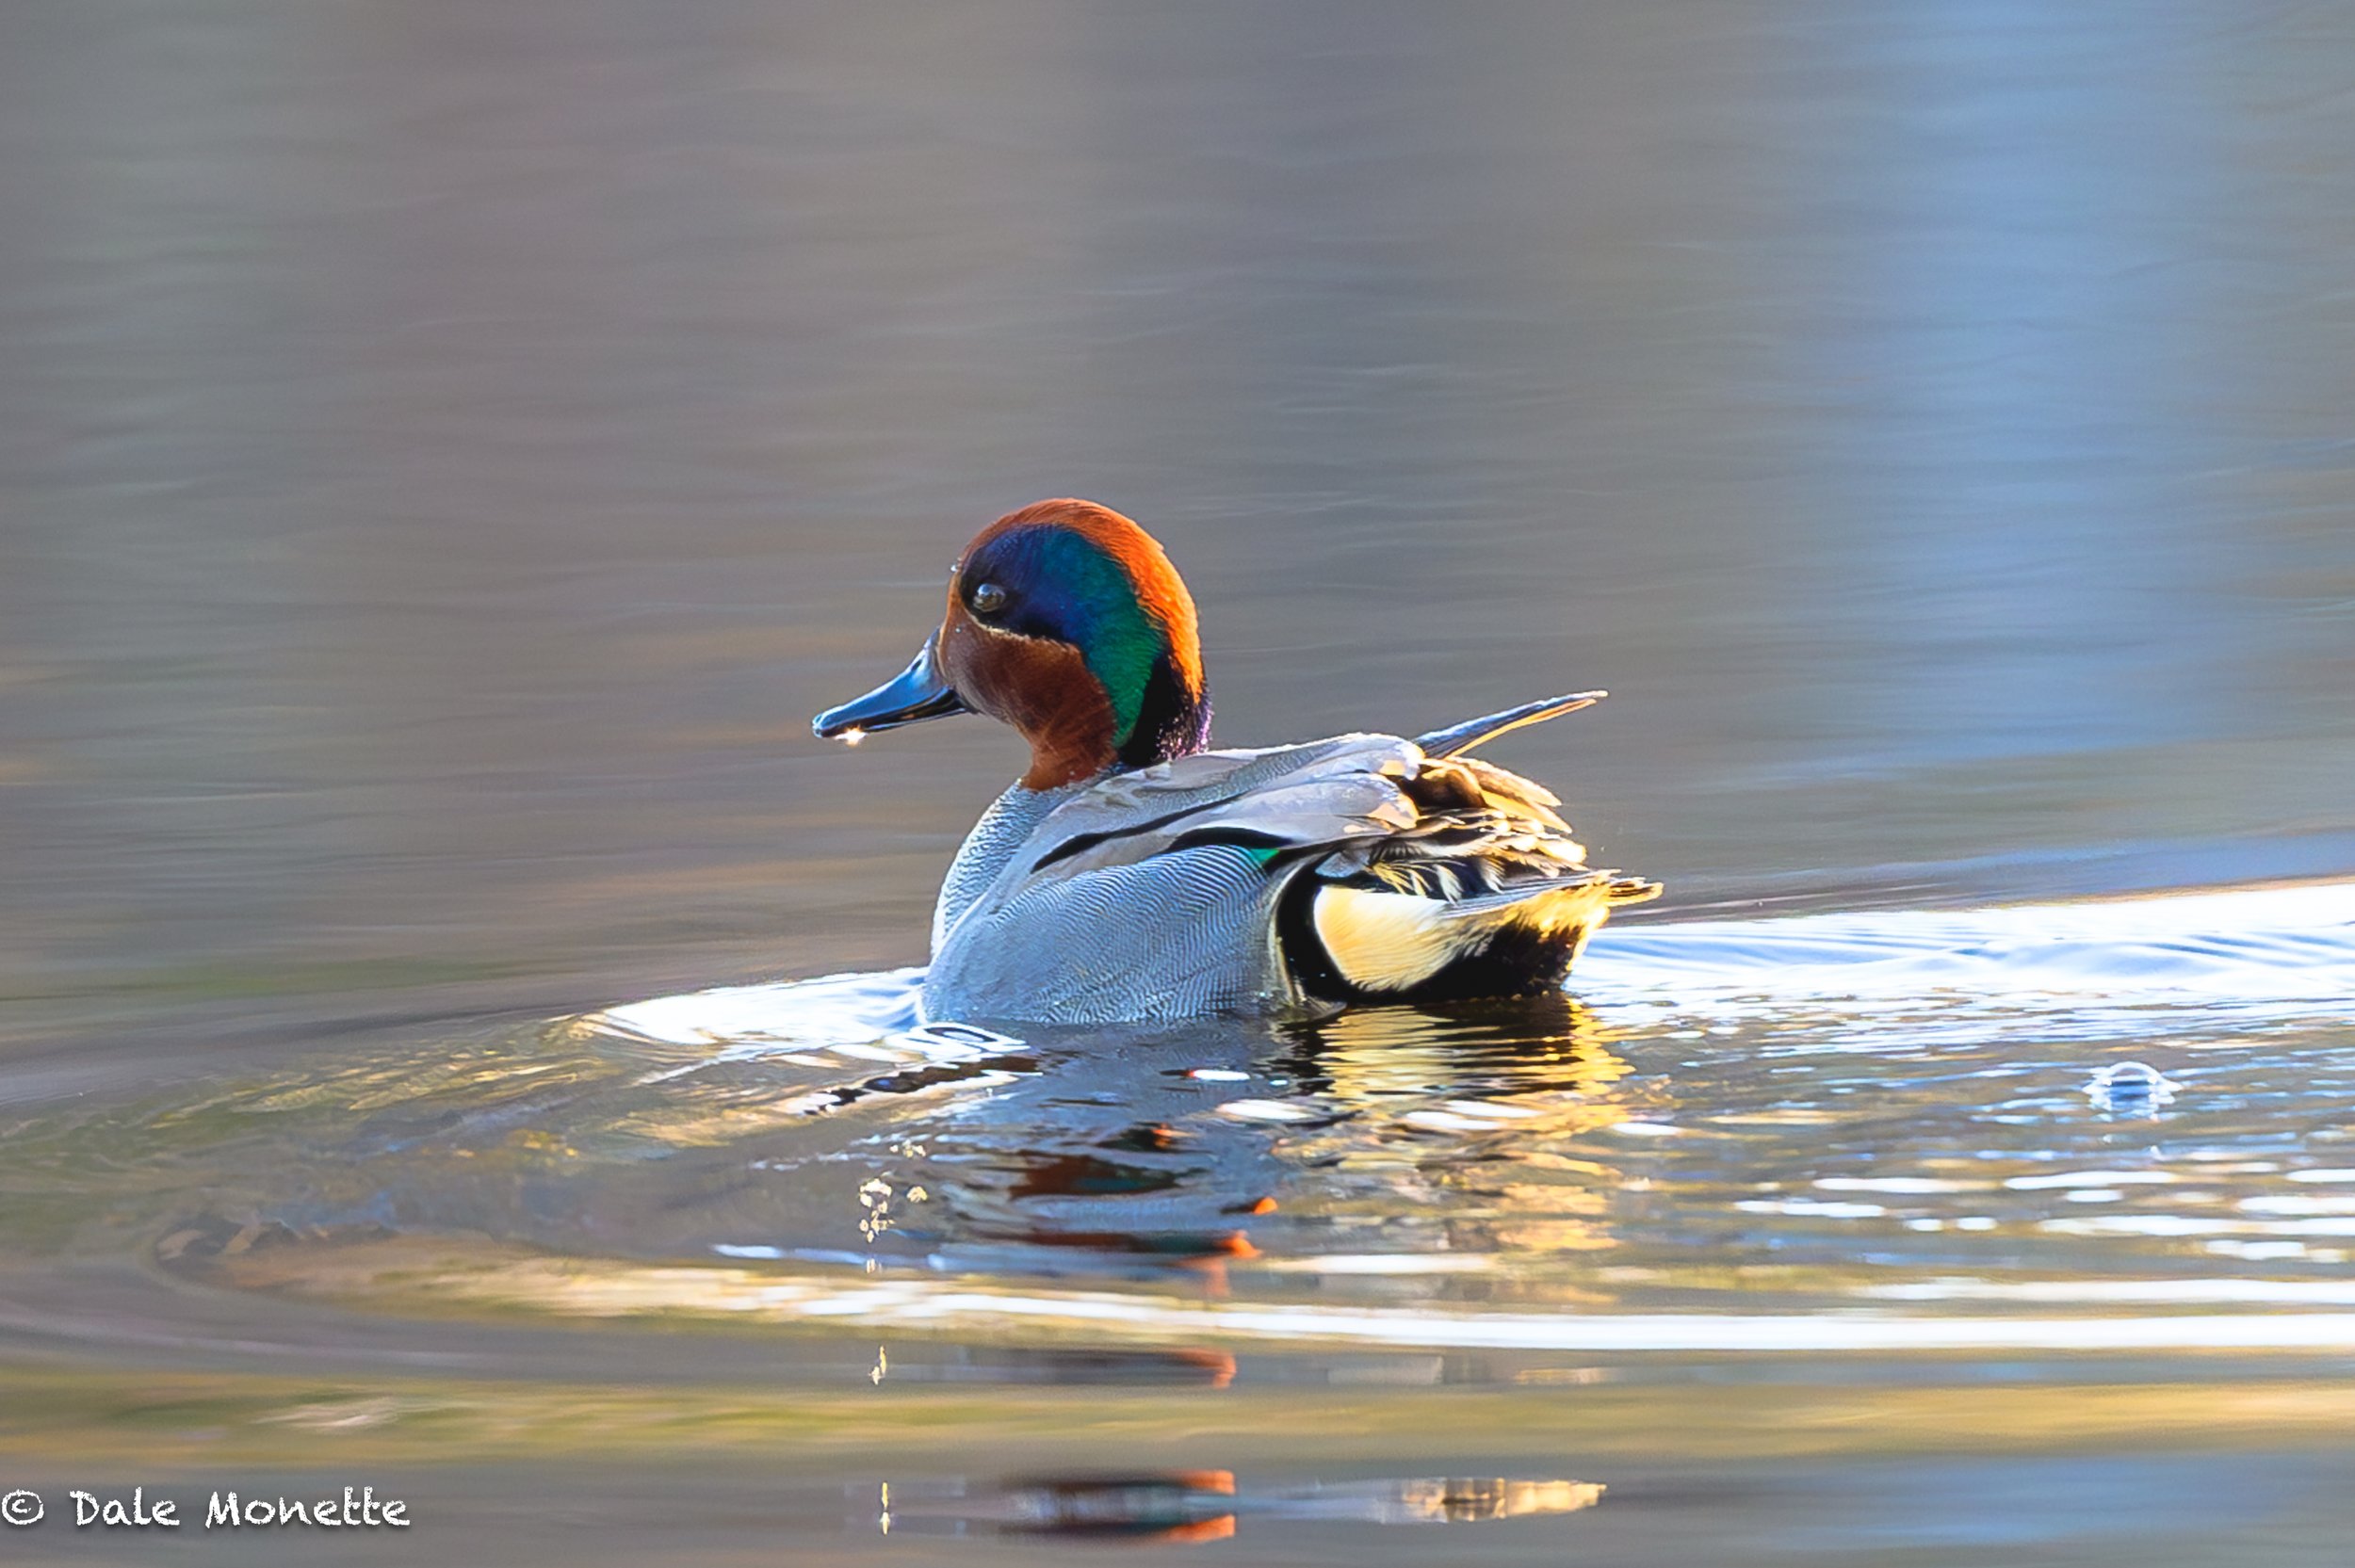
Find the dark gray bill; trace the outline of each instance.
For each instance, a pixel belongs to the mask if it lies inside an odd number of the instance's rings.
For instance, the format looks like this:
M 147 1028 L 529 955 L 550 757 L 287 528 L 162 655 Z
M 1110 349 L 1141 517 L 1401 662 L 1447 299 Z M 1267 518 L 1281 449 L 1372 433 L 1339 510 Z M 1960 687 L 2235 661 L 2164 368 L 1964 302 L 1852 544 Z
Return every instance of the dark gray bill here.
M 971 711 L 939 672 L 934 657 L 935 639 L 929 639 L 907 669 L 890 682 L 851 702 L 819 714 L 813 720 L 813 732 L 819 738 L 843 738 Z

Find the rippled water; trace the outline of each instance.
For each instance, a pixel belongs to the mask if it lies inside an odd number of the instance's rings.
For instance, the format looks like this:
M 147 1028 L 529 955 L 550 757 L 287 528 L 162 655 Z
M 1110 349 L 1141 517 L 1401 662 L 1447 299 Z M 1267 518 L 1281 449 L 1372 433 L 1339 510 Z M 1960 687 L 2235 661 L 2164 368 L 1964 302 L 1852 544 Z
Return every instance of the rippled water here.
M 585 1419 L 655 1420 L 690 1453 L 791 1426 L 800 1402 L 727 1401 L 710 1385 L 751 1353 L 811 1381 L 850 1450 L 905 1421 L 908 1454 L 873 1460 L 874 1510 L 813 1524 L 804 1496 L 792 1528 L 860 1533 L 1280 1540 L 1339 1526 L 1561 1521 L 1702 1455 L 1652 1431 L 1650 1453 L 1586 1459 L 1575 1475 L 1477 1473 L 1461 1460 L 1498 1452 L 1508 1400 L 1643 1388 L 1656 1425 L 1713 1385 L 1786 1392 L 1700 1446 L 1718 1464 L 1791 1463 L 1780 1419 L 1843 1421 L 1842 1468 L 1806 1472 L 1817 1490 L 1921 1445 L 1924 1419 L 1958 1419 L 1942 1442 L 1967 1453 L 2011 1422 L 2032 1447 L 2145 1446 L 2134 1425 L 2213 1406 L 2265 1441 L 2309 1442 L 2344 1417 L 2298 1395 L 2355 1351 L 2355 883 L 1926 913 L 1660 923 L 1599 939 L 1573 998 L 1435 1012 L 1369 1008 L 1322 1024 L 1033 1031 L 1031 1039 L 916 1020 L 914 970 L 684 994 L 561 1021 L 309 1049 L 302 1069 L 213 1076 L 202 1091 L 77 1096 L 12 1114 L 0 1145 L 12 1334 L 93 1363 L 160 1351 L 177 1366 L 335 1366 L 329 1387 L 258 1394 L 234 1381 L 196 1400 L 252 1407 L 203 1418 L 216 1442 L 240 1427 L 363 1436 L 360 1454 Z M 1283 1462 L 1186 1469 L 1180 1413 L 1124 1410 L 1133 1400 L 1280 1396 L 1353 1394 L 1352 1438 L 1260 1406 Z M 2139 1499 L 2186 1460 L 2108 1456 L 2081 1482 L 2008 1478 L 2020 1512 L 1994 1538 L 2043 1539 L 2085 1486 Z M 974 1387 L 1081 1390 L 1062 1418 L 1144 1426 L 1116 1450 L 1057 1454 L 1031 1396 L 968 1406 Z M 1848 1497 L 1902 1540 L 1947 1538 L 1940 1511 Z M 585 1353 L 625 1380 L 674 1379 L 671 1392 L 590 1393 L 563 1365 Z M 1381 1431 L 1424 1398 L 1486 1389 L 1489 1407 L 1438 1411 L 1435 1431 Z M 1984 1462 L 1948 1453 L 1905 1484 L 1948 1486 Z M 1369 1457 L 1455 1461 L 1444 1474 L 1369 1474 Z M 396 1366 L 458 1383 L 363 1393 Z M 962 1431 L 953 1483 L 921 1429 Z M 1992 1408 L 1954 1409 L 1956 1390 L 1992 1384 Z M 541 1383 L 486 1394 L 488 1370 Z M 2067 1415 L 2047 1394 L 2113 1402 Z M 841 1469 L 841 1437 L 806 1462 Z
M 106 1216 L 179 1271 L 339 1296 L 365 1288 L 572 1316 L 676 1316 L 993 1333 L 1048 1331 L 1130 1346 L 1208 1332 L 1249 1341 L 1543 1350 L 1816 1350 L 2354 1348 L 2355 1288 L 2339 1269 L 2355 1231 L 2355 1149 L 2337 1153 L 2354 1088 L 2355 883 L 1944 914 L 1665 924 L 1598 943 L 1578 998 L 1430 1011 L 1368 1008 L 1322 1024 L 1035 1030 L 1030 1039 L 915 1020 L 912 971 L 701 993 L 398 1051 L 312 1052 L 312 1068 L 132 1104 L 69 1102 L 14 1124 L 8 1169 L 27 1215 L 109 1188 Z M 425 1237 L 452 1246 L 447 1274 L 423 1266 Z
M 2354 32 L 2328 7 L 1580 5 L 1484 18 L 1321 6 L 798 8 L 27 1 L 0 16 L 0 1489 L 41 1488 L 54 1517 L 8 1544 L 63 1559 L 315 1560 L 311 1536 L 131 1538 L 60 1524 L 67 1486 L 396 1491 L 437 1538 L 339 1538 L 337 1560 L 1030 1562 L 1150 1540 L 1259 1562 L 2338 1561 L 2355 1466 L 2355 800 Z M 976 720 L 820 749 L 805 719 L 904 663 L 958 542 L 1005 507 L 1077 491 L 1157 529 L 1199 595 L 1223 740 L 1427 728 L 1547 691 L 1607 685 L 1610 703 L 1499 744 L 1498 758 L 1562 788 L 1586 840 L 1670 894 L 1602 935 L 1558 1002 L 1145 1030 L 918 1027 L 911 1004 L 930 899 L 958 836 L 1016 765 L 1008 738 Z

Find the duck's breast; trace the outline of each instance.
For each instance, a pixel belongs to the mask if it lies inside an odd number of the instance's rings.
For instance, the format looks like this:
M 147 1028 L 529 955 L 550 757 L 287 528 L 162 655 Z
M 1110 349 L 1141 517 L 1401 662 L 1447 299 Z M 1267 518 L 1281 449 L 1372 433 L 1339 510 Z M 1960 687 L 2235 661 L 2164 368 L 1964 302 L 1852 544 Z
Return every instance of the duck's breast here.
M 1035 792 L 1016 784 L 1007 789 L 984 813 L 964 841 L 943 882 L 936 903 L 931 934 L 931 950 L 936 960 L 950 931 L 979 898 L 989 890 L 1048 816 L 1086 786 Z
M 974 908 L 953 928 L 927 975 L 924 996 L 927 1017 L 1078 1022 L 1177 1018 L 1220 1012 L 1284 1010 L 1300 1003 L 1278 950 L 1274 917 L 1282 884 L 1250 850 L 1224 844 L 1173 850 L 1141 861 L 1029 883 L 1001 903 Z

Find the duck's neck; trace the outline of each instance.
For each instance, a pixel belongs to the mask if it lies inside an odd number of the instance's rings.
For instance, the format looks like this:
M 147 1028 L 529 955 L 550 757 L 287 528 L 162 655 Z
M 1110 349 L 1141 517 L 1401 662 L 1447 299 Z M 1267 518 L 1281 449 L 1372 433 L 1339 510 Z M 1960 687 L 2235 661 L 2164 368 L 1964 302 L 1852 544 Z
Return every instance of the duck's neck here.
M 1212 714 L 1207 685 L 1199 673 L 1199 657 L 1191 662 L 1191 671 L 1181 668 L 1165 646 L 1152 665 L 1127 733 L 1113 748 L 1116 765 L 1129 768 L 1146 767 L 1200 752 L 1209 746 Z
M 1019 783 L 1007 789 L 981 817 L 963 843 L 945 879 L 936 905 L 932 933 L 932 949 L 936 955 L 950 930 L 994 881 L 1045 817 L 1088 782 L 1080 785 L 1035 791 Z
M 1150 738 L 1150 745 L 1113 745 L 1101 686 L 1093 686 L 1094 701 L 1024 713 L 1024 732 L 1033 747 L 1031 769 L 995 801 L 967 836 L 944 881 L 934 914 L 931 945 L 935 955 L 960 919 L 997 879 L 1041 821 L 1072 795 L 1113 773 L 1168 761 L 1206 750 L 1210 739 L 1210 709 L 1207 692 L 1189 687 L 1172 670 L 1163 680 L 1165 660 L 1158 661 L 1129 739 Z
M 1202 751 L 1209 743 L 1211 714 L 1206 688 L 1191 683 L 1165 652 L 1152 661 L 1140 685 L 1128 689 L 1125 702 L 1114 697 L 1102 679 L 1072 655 L 1054 650 L 1034 655 L 1044 662 L 1060 658 L 1069 667 L 1043 671 L 1055 678 L 1031 681 L 1015 688 L 1019 696 L 998 703 L 1016 723 L 1033 750 L 1031 763 L 1018 786 L 1032 792 L 1055 791 L 1116 771 L 1147 767 Z

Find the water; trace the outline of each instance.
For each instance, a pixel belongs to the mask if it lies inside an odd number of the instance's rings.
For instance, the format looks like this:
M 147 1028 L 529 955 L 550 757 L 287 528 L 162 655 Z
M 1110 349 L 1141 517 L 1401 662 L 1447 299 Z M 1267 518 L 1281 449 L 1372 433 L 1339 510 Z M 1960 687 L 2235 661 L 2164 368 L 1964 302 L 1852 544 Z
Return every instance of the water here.
M 712 5 L 31 4 L 0 32 L 0 1486 L 40 1489 L 52 1516 L 10 1544 L 61 1560 L 146 1560 L 165 1545 L 63 1523 L 67 1487 L 403 1495 L 422 1528 L 335 1539 L 338 1559 L 410 1561 L 425 1535 L 480 1560 L 1033 1562 L 1152 1539 L 1274 1561 L 2335 1561 L 2346 1531 L 2355 1320 L 2355 469 L 2351 38 L 2327 8 L 1587 6 L 1479 19 L 1320 8 L 804 9 Z M 1161 532 L 1201 600 L 1222 739 L 1428 728 L 1548 691 L 1607 685 L 1611 702 L 1497 749 L 1569 797 L 1584 838 L 1670 894 L 1603 935 L 1561 1003 L 1153 1030 L 918 1030 L 910 1003 L 932 893 L 959 834 L 1017 765 L 1010 737 L 974 719 L 821 749 L 805 719 L 904 663 L 961 540 L 1004 508 L 1064 492 L 1115 503 Z M 206 1560 L 313 1560 L 318 1540 L 187 1529 L 171 1548 Z
M 1976 911 L 1665 922 L 1604 934 L 1584 963 L 1578 998 L 1427 1011 L 1371 1008 L 1318 1024 L 1032 1030 L 1027 1039 L 915 1020 L 913 970 L 681 994 L 565 1020 L 314 1042 L 299 1061 L 14 1107 L 0 1149 L 21 1439 L 46 1469 L 294 1486 L 357 1467 L 468 1532 L 544 1509 L 621 1532 L 589 1550 L 727 1549 L 755 1528 L 795 1544 L 1006 1553 L 1035 1538 L 1251 1542 L 1258 1549 L 1324 1553 L 1372 1528 L 1480 1524 L 1498 1561 L 1584 1542 L 1666 1560 L 1743 1539 L 1755 1556 L 2010 1545 L 2202 1553 L 2334 1517 L 2347 1434 L 2342 1370 L 2355 1349 L 2355 881 Z M 2231 1501 L 2187 1504 L 2198 1477 Z

